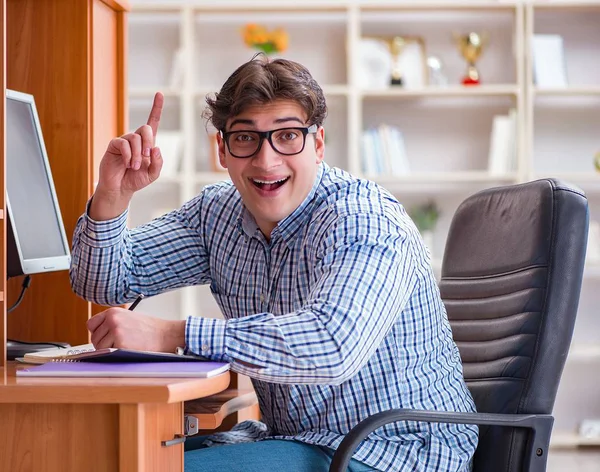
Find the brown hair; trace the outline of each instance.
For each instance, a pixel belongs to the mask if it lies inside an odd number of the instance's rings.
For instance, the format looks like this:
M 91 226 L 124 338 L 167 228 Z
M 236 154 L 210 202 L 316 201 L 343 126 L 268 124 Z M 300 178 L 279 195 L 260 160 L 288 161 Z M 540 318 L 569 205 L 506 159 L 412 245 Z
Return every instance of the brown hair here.
M 256 55 L 249 61 L 237 68 L 224 84 L 219 92 L 215 94 L 214 98 L 209 97 L 205 98 L 208 106 L 204 113 L 204 117 L 218 130 L 224 130 L 228 119 L 239 114 L 251 106 L 269 103 L 277 99 L 292 100 L 298 103 L 303 108 L 307 115 L 307 121 L 309 125 L 315 124 L 321 126 L 327 114 L 326 102 L 322 89 L 304 66 L 296 62 L 284 59 L 270 59 L 262 53 Z

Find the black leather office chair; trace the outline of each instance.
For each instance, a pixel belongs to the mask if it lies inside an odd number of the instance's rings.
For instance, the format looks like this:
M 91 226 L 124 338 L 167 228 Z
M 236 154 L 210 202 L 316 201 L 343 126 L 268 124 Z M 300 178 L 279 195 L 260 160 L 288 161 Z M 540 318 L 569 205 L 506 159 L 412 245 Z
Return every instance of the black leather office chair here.
M 579 300 L 584 265 L 589 217 L 587 200 L 582 191 L 562 182 L 550 178 L 527 183 L 484 190 L 466 199 L 459 207 L 451 223 L 443 260 L 440 290 L 463 362 L 465 380 L 474 398 L 479 413 L 432 412 L 400 409 L 378 413 L 362 421 L 350 431 L 334 455 L 329 472 L 344 472 L 355 449 L 371 432 L 388 423 L 405 420 L 473 424 L 480 425 L 479 443 L 474 459 L 473 471 L 498 472 L 540 472 L 545 470 L 553 418 L 551 414 L 559 382 L 570 344 Z

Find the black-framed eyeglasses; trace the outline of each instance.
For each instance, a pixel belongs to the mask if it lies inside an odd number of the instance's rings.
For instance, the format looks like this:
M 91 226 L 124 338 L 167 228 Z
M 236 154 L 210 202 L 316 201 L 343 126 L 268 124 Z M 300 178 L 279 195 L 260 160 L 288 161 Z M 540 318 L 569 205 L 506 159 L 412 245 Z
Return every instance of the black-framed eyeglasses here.
M 250 158 L 259 152 L 266 138 L 271 146 L 277 153 L 287 156 L 295 155 L 301 153 L 304 149 L 307 135 L 316 133 L 318 129 L 318 125 L 314 124 L 308 127 L 289 127 L 276 129 L 268 131 L 240 130 L 225 132 L 221 131 L 224 140 L 231 155 L 237 158 Z

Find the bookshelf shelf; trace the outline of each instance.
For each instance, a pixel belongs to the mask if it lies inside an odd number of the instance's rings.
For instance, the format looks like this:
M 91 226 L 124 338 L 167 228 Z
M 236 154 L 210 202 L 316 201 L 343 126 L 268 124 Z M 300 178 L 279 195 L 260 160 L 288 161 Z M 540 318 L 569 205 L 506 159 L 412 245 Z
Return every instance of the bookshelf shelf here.
M 444 196 L 455 197 L 459 195 L 465 195 L 488 187 L 513 183 L 517 181 L 517 174 L 509 174 L 494 176 L 486 172 L 475 172 L 435 173 L 415 173 L 402 176 L 371 176 L 371 180 L 383 186 L 393 193 L 399 196 L 400 200 L 425 197 L 440 198 Z
M 561 0 L 531 0 L 531 6 L 537 10 L 546 11 L 550 10 L 573 11 L 597 11 L 598 5 L 598 1 L 596 1 Z
M 600 261 L 586 261 L 586 263 L 584 273 L 584 277 L 590 278 L 592 279 L 596 279 L 600 278 Z
M 600 174 L 593 171 L 588 172 L 570 173 L 550 172 L 537 174 L 535 178 L 547 178 L 549 177 L 556 178 L 563 181 L 568 182 L 581 188 L 587 195 L 589 199 L 596 199 L 600 194 Z M 592 200 L 592 206 L 594 203 Z
M 204 10 L 196 12 L 195 20 L 197 24 L 202 25 L 241 25 L 254 22 L 263 22 L 307 25 L 314 26 L 318 25 L 321 26 L 336 23 L 346 23 L 346 13 L 344 7 L 339 7 L 333 11 L 331 8 L 311 9 L 303 8 L 304 9 L 292 8 L 279 12 L 273 12 L 268 9 L 263 10 L 252 7 L 245 10 L 235 9 L 234 14 L 226 10 Z
M 575 344 L 571 346 L 568 357 L 568 362 L 596 362 L 600 361 L 600 344 Z
M 550 446 L 552 448 L 574 448 L 582 446 L 600 446 L 600 437 L 596 438 L 587 438 L 576 433 L 568 433 L 553 433 L 551 437 Z
M 216 12 L 222 11 L 241 12 L 263 10 L 269 12 L 275 10 L 279 12 L 293 13 L 299 11 L 324 11 L 322 12 L 345 10 L 347 7 L 347 3 L 333 0 L 305 0 L 302 2 L 283 2 L 279 3 L 275 6 L 271 0 L 246 1 L 242 0 L 225 0 L 221 1 L 215 0 L 209 0 L 195 3 L 192 8 L 199 11 Z
M 333 85 L 322 84 L 321 86 L 326 97 L 335 96 L 347 96 L 351 93 L 351 89 L 349 86 L 342 84 L 331 84 Z M 213 87 L 203 86 L 197 89 L 194 93 L 194 97 L 201 100 L 203 102 L 200 104 L 204 105 L 203 101 L 207 94 L 216 93 L 222 84 Z
M 592 171 L 588 172 L 580 172 L 564 173 L 556 172 L 548 173 L 550 172 L 536 174 L 534 178 L 545 178 L 552 177 L 563 180 L 568 181 L 575 184 L 596 184 L 600 185 L 600 173 Z
M 514 96 L 520 94 L 520 88 L 515 85 L 483 85 L 475 87 L 458 86 L 442 87 L 428 87 L 417 89 L 396 89 L 392 88 L 381 90 L 361 90 L 360 95 L 365 98 L 413 97 L 461 97 L 484 96 Z
M 392 183 L 408 183 L 416 185 L 430 183 L 452 183 L 456 184 L 473 183 L 503 183 L 515 181 L 517 179 L 517 175 L 513 173 L 498 175 L 493 175 L 485 171 L 480 172 L 476 171 L 470 172 L 458 172 L 436 173 L 413 173 L 402 176 L 387 177 L 377 176 L 369 177 L 374 181 L 384 185 Z
M 161 86 L 157 86 L 153 87 L 141 87 L 131 88 L 127 91 L 130 99 L 139 98 L 153 98 L 156 92 L 162 92 L 165 97 L 172 98 L 177 98 L 182 96 L 182 91 L 173 88 Z
M 381 1 L 359 0 L 358 3 L 362 10 L 369 11 L 387 10 L 429 12 L 430 11 L 436 12 L 441 10 L 462 12 L 489 11 L 494 12 L 500 10 L 508 11 L 513 10 L 520 3 L 517 1 L 505 0 L 497 1 L 477 1 L 479 0 L 458 2 L 450 1 L 426 1 L 422 2 L 414 1 L 397 1 L 393 0 L 385 1 Z
M 338 85 L 332 84 L 334 85 L 328 85 L 326 84 L 322 86 L 324 94 L 327 96 L 348 96 L 351 92 L 351 88 L 348 86 L 342 84 Z
M 210 184 L 218 181 L 225 180 L 229 178 L 228 174 L 225 172 L 200 172 L 194 175 L 194 180 L 197 184 L 204 185 Z
M 574 86 L 563 88 L 541 88 L 535 87 L 532 91 L 535 96 L 600 96 L 600 85 L 596 86 Z

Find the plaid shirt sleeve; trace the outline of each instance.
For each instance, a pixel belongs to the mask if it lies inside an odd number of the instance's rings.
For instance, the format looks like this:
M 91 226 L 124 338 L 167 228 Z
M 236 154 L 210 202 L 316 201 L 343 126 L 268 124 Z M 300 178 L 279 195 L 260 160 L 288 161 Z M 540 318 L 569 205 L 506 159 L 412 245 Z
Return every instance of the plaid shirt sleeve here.
M 73 238 L 70 278 L 73 291 L 85 299 L 104 305 L 116 305 L 130 302 L 140 294 L 151 296 L 176 288 L 210 281 L 206 252 L 197 232 L 197 223 L 193 218 L 198 218 L 202 201 L 202 194 L 179 209 L 132 230 L 127 229 L 127 211 L 113 219 L 99 222 L 91 219 L 86 212 L 78 220 Z

